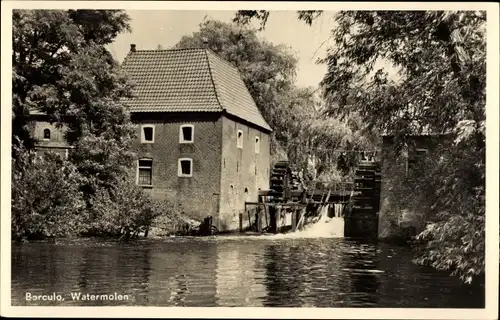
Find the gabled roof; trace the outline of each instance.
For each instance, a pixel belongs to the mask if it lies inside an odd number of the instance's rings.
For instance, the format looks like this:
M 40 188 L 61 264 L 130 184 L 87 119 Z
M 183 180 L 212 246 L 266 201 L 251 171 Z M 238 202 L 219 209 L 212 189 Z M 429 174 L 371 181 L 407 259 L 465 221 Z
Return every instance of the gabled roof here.
M 272 131 L 262 116 L 236 68 L 208 49 L 177 49 L 173 50 L 131 50 L 121 66 L 135 85 L 135 98 L 124 100 L 131 112 L 225 112 L 255 125 L 265 130 Z

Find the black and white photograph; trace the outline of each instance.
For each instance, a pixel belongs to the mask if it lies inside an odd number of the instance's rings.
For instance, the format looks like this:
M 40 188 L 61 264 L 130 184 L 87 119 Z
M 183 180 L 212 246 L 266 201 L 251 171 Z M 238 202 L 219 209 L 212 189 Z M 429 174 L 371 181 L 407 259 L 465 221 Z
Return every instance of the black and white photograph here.
M 340 3 L 131 1 L 127 2 L 4 2 L 2 11 L 2 315 L 63 314 L 78 316 L 87 307 L 128 307 L 98 309 L 99 316 L 116 314 L 145 316 L 162 306 L 161 317 L 229 317 L 491 319 L 498 318 L 499 230 L 498 178 L 499 100 L 498 3 L 444 3 L 440 5 L 385 3 L 344 4 Z

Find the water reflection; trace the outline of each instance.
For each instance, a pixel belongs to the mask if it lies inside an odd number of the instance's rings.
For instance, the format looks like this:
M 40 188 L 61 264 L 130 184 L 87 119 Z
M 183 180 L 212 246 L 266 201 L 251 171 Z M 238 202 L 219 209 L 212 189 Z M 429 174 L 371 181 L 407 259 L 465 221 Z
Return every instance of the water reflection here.
M 351 302 L 354 299 L 364 306 L 374 306 L 378 303 L 379 299 L 378 293 L 380 285 L 380 279 L 383 275 L 384 271 L 380 270 L 378 259 L 378 250 L 375 245 L 353 242 L 351 250 L 347 250 L 343 257 L 345 267 L 343 271 L 350 274 L 350 290 L 353 294 L 347 296 Z
M 173 306 L 184 306 L 188 307 L 199 306 L 216 306 L 216 281 L 217 259 L 217 243 L 195 240 L 185 242 L 188 240 L 181 240 L 177 242 L 157 243 L 154 247 L 154 252 L 149 260 L 152 268 L 155 272 L 150 279 L 147 292 L 148 302 L 143 301 L 142 305 Z
M 305 245 L 288 246 L 272 245 L 268 246 L 264 255 L 266 262 L 266 285 L 268 292 L 266 299 L 266 306 L 285 306 L 289 307 L 304 306 L 327 307 L 339 307 L 351 302 L 364 305 L 375 305 L 377 301 L 377 293 L 379 282 L 378 275 L 370 272 L 377 267 L 374 258 L 374 250 L 366 252 L 364 256 L 359 253 L 353 256 L 352 252 L 346 251 L 343 245 L 332 246 L 319 240 L 317 241 L 310 241 Z
M 263 269 L 259 262 L 256 245 L 251 243 L 242 243 L 230 241 L 231 242 L 222 242 L 217 244 L 217 290 L 216 297 L 218 306 L 253 306 L 257 307 L 262 306 L 261 299 L 266 293 L 266 288 L 258 279 L 262 278 Z
M 338 239 L 299 239 L 275 240 L 263 238 L 238 237 L 218 238 L 213 237 L 200 239 L 185 238 L 140 241 L 136 243 L 124 243 L 113 241 L 95 241 L 81 240 L 56 243 L 32 243 L 12 246 L 12 305 L 96 305 L 194 306 L 341 307 L 446 307 L 463 308 L 484 307 L 484 286 L 476 284 L 472 286 L 464 285 L 457 279 L 431 269 L 419 267 L 411 263 L 412 254 L 407 248 L 378 244 L 361 243 Z M 92 301 L 72 300 L 69 295 L 72 291 L 99 295 L 116 293 L 130 296 L 128 301 Z M 64 302 L 46 301 L 42 302 L 26 301 L 25 292 L 33 294 L 49 294 L 53 292 L 67 296 Z

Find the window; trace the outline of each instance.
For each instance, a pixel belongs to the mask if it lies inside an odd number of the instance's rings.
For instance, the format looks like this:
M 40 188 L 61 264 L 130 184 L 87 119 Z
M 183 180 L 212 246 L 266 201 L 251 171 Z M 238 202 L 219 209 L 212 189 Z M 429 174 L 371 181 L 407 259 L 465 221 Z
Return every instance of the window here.
M 43 134 L 43 139 L 46 140 L 50 140 L 51 136 L 51 132 L 50 129 L 44 129 Z
M 180 125 L 179 143 L 193 143 L 194 141 L 194 126 L 192 125 L 182 125 L 181 127 Z
M 408 156 L 407 165 L 407 173 L 412 170 L 417 168 L 419 163 L 424 159 L 428 152 L 428 151 L 429 150 L 421 148 L 417 149 Z
M 259 137 L 255 137 L 255 153 L 259 154 L 260 152 L 260 141 Z
M 178 176 L 181 177 L 192 177 L 193 169 L 193 163 L 192 159 L 188 158 L 181 158 L 179 159 L 178 170 Z
M 143 125 L 141 131 L 141 142 L 144 143 L 154 143 L 154 126 L 152 125 Z
M 243 132 L 242 130 L 238 130 L 237 133 L 237 147 L 239 148 L 243 148 Z
M 152 184 L 152 159 L 139 159 L 138 162 L 138 168 L 137 181 L 138 185 L 147 186 L 151 186 Z

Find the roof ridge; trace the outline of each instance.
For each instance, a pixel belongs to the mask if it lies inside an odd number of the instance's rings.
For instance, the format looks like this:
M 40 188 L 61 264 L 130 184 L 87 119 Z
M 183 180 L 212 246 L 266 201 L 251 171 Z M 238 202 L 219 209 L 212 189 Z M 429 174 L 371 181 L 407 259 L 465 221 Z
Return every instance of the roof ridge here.
M 192 48 L 181 48 L 163 49 L 138 49 L 135 51 L 133 52 L 156 52 L 173 51 L 186 51 L 190 50 L 195 51 L 202 51 L 207 49 L 203 48 L 194 47 Z
M 218 90 L 214 80 L 211 63 L 208 56 L 208 53 L 207 53 L 209 49 L 206 49 L 202 51 L 204 51 L 206 60 L 207 63 L 210 76 L 211 82 L 212 83 L 215 95 L 215 97 L 222 111 L 225 111 L 225 109 L 221 102 L 219 98 Z
M 239 72 L 238 68 L 230 62 L 227 60 L 221 57 L 216 53 L 212 50 L 208 48 L 205 49 L 205 50 L 212 55 L 216 57 L 215 58 L 229 66 Z M 241 76 L 240 77 L 241 79 Z

